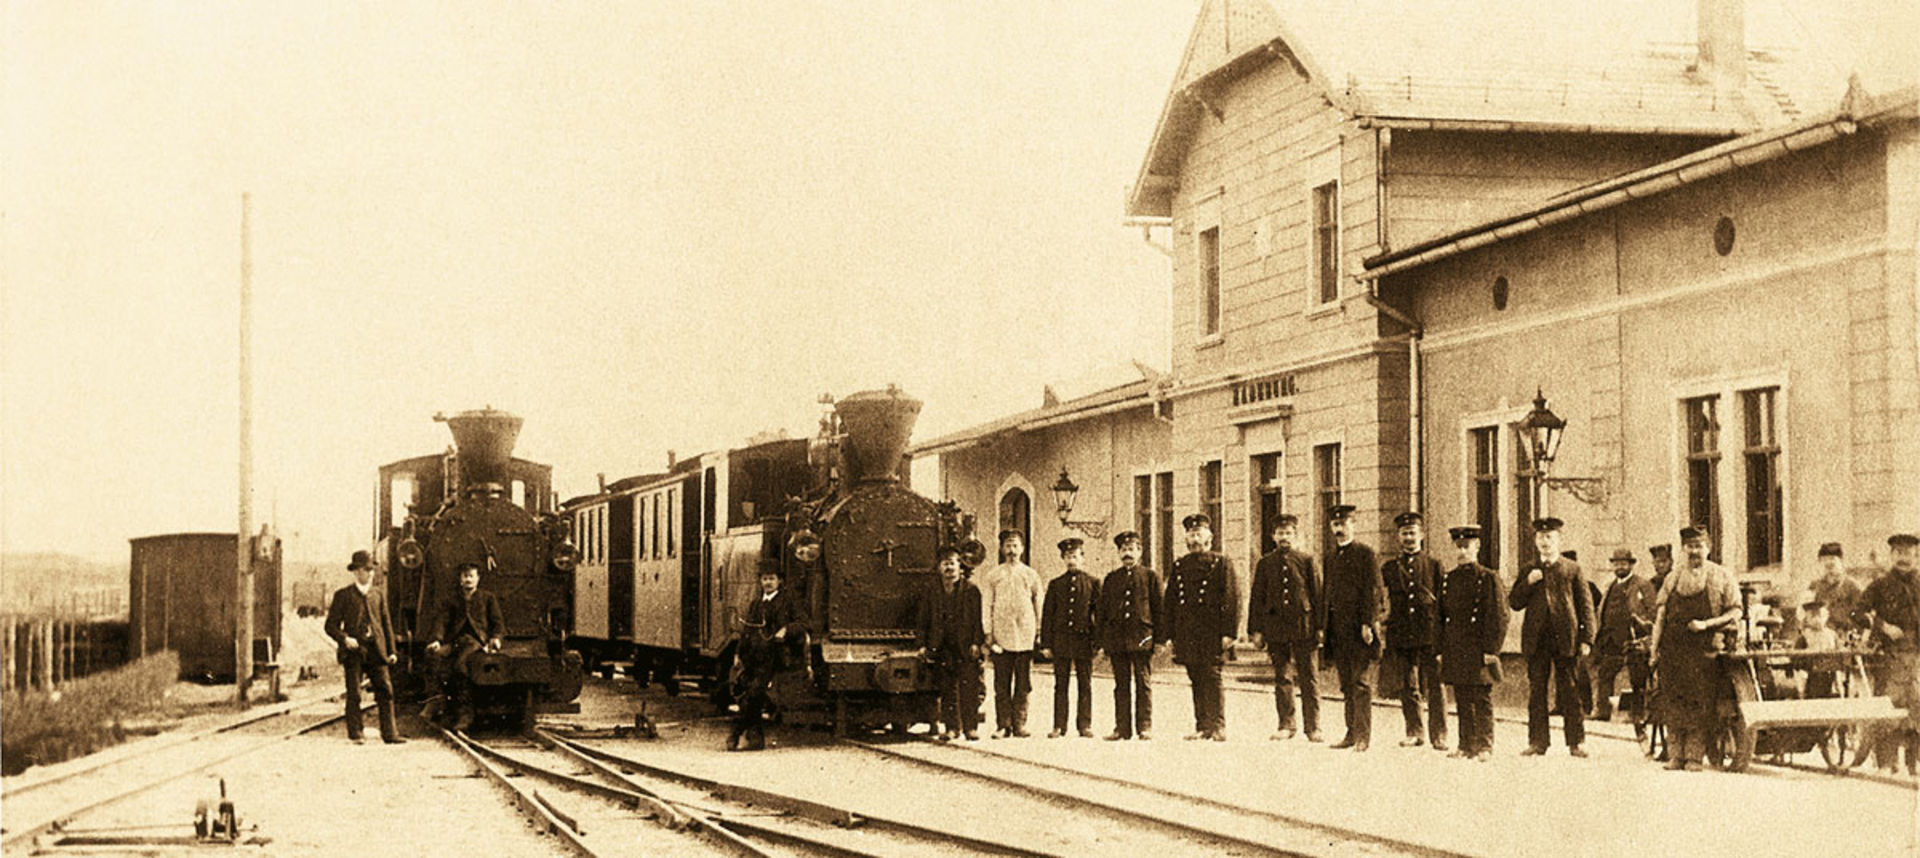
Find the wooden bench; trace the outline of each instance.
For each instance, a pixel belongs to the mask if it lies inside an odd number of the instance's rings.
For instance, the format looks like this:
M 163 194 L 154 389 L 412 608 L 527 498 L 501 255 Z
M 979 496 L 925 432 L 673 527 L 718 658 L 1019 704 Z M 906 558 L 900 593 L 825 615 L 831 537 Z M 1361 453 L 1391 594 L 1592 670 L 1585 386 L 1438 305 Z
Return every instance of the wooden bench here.
M 1738 705 L 1745 724 L 1751 730 L 1788 727 L 1818 727 L 1901 721 L 1908 717 L 1908 712 L 1893 705 L 1889 697 L 1883 696 L 1743 701 Z

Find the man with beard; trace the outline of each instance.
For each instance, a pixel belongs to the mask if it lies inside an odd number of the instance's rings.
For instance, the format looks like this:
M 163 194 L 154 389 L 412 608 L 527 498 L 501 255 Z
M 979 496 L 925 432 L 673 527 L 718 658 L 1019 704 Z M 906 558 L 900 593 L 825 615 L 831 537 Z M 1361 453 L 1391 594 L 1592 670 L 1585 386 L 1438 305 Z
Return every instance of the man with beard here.
M 1314 655 L 1319 646 L 1321 601 L 1319 576 L 1312 558 L 1292 547 L 1297 539 L 1297 516 L 1284 513 L 1277 518 L 1271 534 L 1277 547 L 1258 562 L 1250 592 L 1249 627 L 1253 644 L 1267 648 L 1274 671 L 1278 728 L 1271 738 L 1284 741 L 1296 735 L 1294 713 L 1294 686 L 1299 685 L 1300 708 L 1308 741 L 1320 742 L 1319 705 Z
M 1595 646 L 1594 670 L 1596 703 L 1593 718 L 1602 722 L 1610 720 L 1613 710 L 1611 698 L 1618 673 L 1625 666 L 1635 701 L 1643 700 L 1648 679 L 1644 664 L 1630 657 L 1631 644 L 1651 632 L 1655 592 L 1647 581 L 1634 574 L 1635 557 L 1627 548 L 1619 548 L 1610 558 L 1614 579 L 1600 602 L 1599 623 Z M 1634 722 L 1640 723 L 1639 711 L 1634 711 Z
M 1324 648 L 1327 659 L 1334 663 L 1344 696 L 1346 736 L 1330 747 L 1364 752 L 1369 747 L 1371 731 L 1371 673 L 1383 647 L 1380 625 L 1386 606 L 1382 576 L 1372 548 L 1354 540 L 1351 517 L 1356 507 L 1340 503 L 1327 510 L 1329 527 L 1335 543 L 1322 564 L 1325 575 Z
M 1211 518 L 1204 513 L 1194 513 L 1183 518 L 1188 552 L 1176 561 L 1166 587 L 1166 625 L 1161 639 L 1172 641 L 1174 662 L 1184 666 L 1191 681 L 1196 730 L 1185 739 L 1225 741 L 1225 722 L 1221 670 L 1225 652 L 1232 646 L 1238 622 L 1238 599 L 1233 587 L 1233 573 L 1229 559 L 1212 550 Z
M 1916 556 L 1920 554 L 1920 537 L 1901 532 L 1888 538 L 1891 568 L 1867 586 L 1860 597 L 1859 612 L 1868 619 L 1872 645 L 1885 656 L 1874 663 L 1873 687 L 1890 698 L 1894 706 L 1907 710 L 1908 720 L 1880 730 L 1875 755 L 1881 768 L 1894 771 L 1899 748 L 1905 747 L 1907 772 L 1912 776 L 1920 765 L 1920 694 L 1920 586 L 1920 572 L 1916 568 Z

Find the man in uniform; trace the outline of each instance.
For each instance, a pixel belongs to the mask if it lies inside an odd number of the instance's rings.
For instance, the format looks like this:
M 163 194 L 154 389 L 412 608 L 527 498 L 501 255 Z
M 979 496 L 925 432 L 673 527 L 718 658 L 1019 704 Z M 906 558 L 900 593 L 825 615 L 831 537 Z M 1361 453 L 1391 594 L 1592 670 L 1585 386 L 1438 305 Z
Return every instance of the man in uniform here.
M 1070 536 L 1057 543 L 1066 570 L 1051 581 L 1047 587 L 1040 630 L 1042 655 L 1052 661 L 1054 676 L 1054 724 L 1048 738 L 1065 736 L 1068 721 L 1069 685 L 1077 677 L 1077 732 L 1084 737 L 1092 737 L 1091 684 L 1092 658 L 1097 645 L 1097 610 L 1099 598 L 1099 582 L 1085 571 L 1084 540 Z
M 1899 748 L 1906 748 L 1906 767 L 1910 776 L 1920 769 L 1920 705 L 1920 572 L 1915 559 L 1920 556 L 1920 537 L 1901 532 L 1888 538 L 1891 568 L 1867 586 L 1858 603 L 1860 615 L 1869 621 L 1872 645 L 1885 656 L 1874 663 L 1874 688 L 1890 698 L 1894 706 L 1907 710 L 1908 720 L 1876 731 L 1875 755 L 1882 769 L 1895 770 Z
M 1364 751 L 1369 748 L 1371 732 L 1371 673 L 1383 646 L 1380 624 L 1386 607 L 1382 577 L 1372 548 L 1353 539 L 1351 516 L 1356 507 L 1341 503 L 1327 509 L 1329 527 L 1336 544 L 1323 561 L 1325 603 L 1323 628 L 1326 659 L 1333 662 L 1339 678 L 1344 699 L 1346 735 L 1331 748 Z
M 964 578 L 960 548 L 944 547 L 936 553 L 939 580 L 927 593 L 922 603 L 922 630 L 926 646 L 925 655 L 932 667 L 939 696 L 938 705 L 943 728 L 936 736 L 943 741 L 964 737 L 971 742 L 978 739 L 980 683 L 984 633 L 981 621 L 981 598 L 978 588 Z
M 334 592 L 324 627 L 325 633 L 337 643 L 337 662 L 342 665 L 345 683 L 345 727 L 349 739 L 356 744 L 364 744 L 360 690 L 363 674 L 371 685 L 375 696 L 382 741 L 389 744 L 404 743 L 396 728 L 389 666 L 397 661 L 393 646 L 393 635 L 384 589 L 373 587 L 374 567 L 367 551 L 354 551 L 347 568 L 354 574 L 355 582 Z
M 1032 655 L 1038 641 L 1038 629 L 1044 594 L 1043 582 L 1035 570 L 1020 560 L 1024 550 L 1024 537 L 1019 531 L 1008 529 L 1000 533 L 1000 563 L 984 572 L 981 577 L 983 626 L 994 670 L 994 696 L 997 729 L 993 736 L 997 738 L 1029 736 L 1026 725 Z
M 1491 687 L 1501 681 L 1500 654 L 1508 621 L 1499 574 L 1478 564 L 1481 534 L 1477 526 L 1451 528 L 1449 534 L 1454 544 L 1454 567 L 1444 579 L 1437 619 L 1439 625 L 1443 681 L 1453 686 L 1459 721 L 1459 748 L 1449 756 L 1486 760 L 1491 757 L 1494 742 Z
M 1172 640 L 1174 661 L 1184 666 L 1190 679 L 1196 723 L 1195 732 L 1185 737 L 1190 740 L 1206 739 L 1225 741 L 1225 720 L 1221 671 L 1225 653 L 1234 640 L 1238 623 L 1238 598 L 1233 586 L 1234 574 L 1229 559 L 1212 550 L 1211 518 L 1204 513 L 1194 513 L 1183 518 L 1188 552 L 1176 561 L 1167 583 L 1165 625 L 1161 640 Z
M 1522 625 L 1522 650 L 1527 659 L 1529 687 L 1529 746 L 1521 755 L 1544 755 L 1550 743 L 1548 695 L 1550 685 L 1555 691 L 1571 756 L 1585 757 L 1583 715 L 1575 676 L 1578 659 L 1589 656 L 1594 635 L 1594 615 L 1589 590 L 1577 563 L 1560 556 L 1561 519 L 1546 516 L 1533 522 L 1534 542 L 1540 559 L 1523 570 L 1508 596 L 1511 609 L 1525 612 Z
M 1276 549 L 1259 560 L 1250 590 L 1249 627 L 1255 647 L 1265 645 L 1273 665 L 1278 726 L 1272 740 L 1286 740 L 1296 735 L 1293 698 L 1296 681 L 1299 687 L 1301 711 L 1308 741 L 1320 742 L 1318 688 L 1314 657 L 1319 646 L 1320 624 L 1320 582 L 1313 558 L 1292 547 L 1297 538 L 1297 516 L 1284 513 L 1277 518 L 1272 533 Z
M 1630 658 L 1631 645 L 1651 632 L 1656 593 L 1649 582 L 1633 573 L 1636 559 L 1630 550 L 1623 547 L 1613 552 L 1609 562 L 1615 577 L 1600 602 L 1599 625 L 1595 644 L 1594 663 L 1596 704 L 1593 719 L 1604 722 L 1610 720 L 1613 711 L 1612 698 L 1616 678 L 1622 667 L 1626 667 L 1635 701 L 1634 722 L 1639 725 L 1648 676 L 1644 661 Z
M 1158 573 L 1140 563 L 1143 547 L 1139 533 L 1128 530 L 1113 537 L 1122 564 L 1107 575 L 1100 591 L 1097 627 L 1110 661 L 1114 678 L 1115 728 L 1106 740 L 1149 739 L 1152 721 L 1151 662 L 1156 649 L 1155 624 L 1163 614 L 1162 594 Z
M 1829 610 L 1829 627 L 1842 636 L 1855 627 L 1853 616 L 1862 594 L 1862 589 L 1847 575 L 1843 549 L 1839 542 L 1827 542 L 1818 549 L 1817 560 L 1823 574 L 1811 584 L 1812 601 L 1822 602 Z
M 469 663 L 476 652 L 494 653 L 501 649 L 506 625 L 498 600 L 492 593 L 479 589 L 480 567 L 472 562 L 457 567 L 460 589 L 441 607 L 439 628 L 427 648 L 428 653 L 441 659 L 454 709 L 454 730 L 466 730 L 473 721 L 473 684 L 467 675 Z
M 1419 512 L 1407 511 L 1395 517 L 1400 553 L 1383 564 L 1381 572 L 1388 596 L 1388 611 L 1384 628 L 1386 643 L 1381 668 L 1381 693 L 1400 697 L 1406 732 L 1402 747 L 1415 747 L 1423 744 L 1421 705 L 1423 695 L 1427 700 L 1430 739 L 1435 750 L 1447 750 L 1446 706 L 1439 673 L 1437 609 L 1440 588 L 1444 585 L 1444 569 L 1424 548 L 1424 520 Z
M 775 676 L 792 662 L 794 645 L 802 640 L 808 629 L 807 612 L 801 597 L 783 586 L 781 568 L 769 561 L 760 568 L 758 576 L 760 591 L 745 610 L 738 653 L 741 669 L 735 692 L 739 702 L 737 715 L 727 742 L 727 751 L 739 750 L 743 734 L 747 737 L 747 750 L 762 750 L 765 746 L 763 716 L 769 702 L 768 694 Z

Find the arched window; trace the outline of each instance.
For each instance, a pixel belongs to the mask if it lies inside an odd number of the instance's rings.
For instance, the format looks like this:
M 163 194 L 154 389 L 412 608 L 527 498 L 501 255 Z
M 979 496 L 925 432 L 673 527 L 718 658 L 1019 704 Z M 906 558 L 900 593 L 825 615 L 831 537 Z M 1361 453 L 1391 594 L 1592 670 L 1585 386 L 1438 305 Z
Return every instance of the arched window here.
M 1014 530 L 1021 534 L 1023 546 L 1022 562 L 1031 565 L 1030 561 L 1032 546 L 1030 519 L 1031 505 L 1029 497 L 1025 491 L 1019 488 L 1014 488 L 1005 493 L 999 503 L 999 531 Z M 998 545 L 993 549 L 997 558 Z M 998 531 L 994 536 L 998 539 Z

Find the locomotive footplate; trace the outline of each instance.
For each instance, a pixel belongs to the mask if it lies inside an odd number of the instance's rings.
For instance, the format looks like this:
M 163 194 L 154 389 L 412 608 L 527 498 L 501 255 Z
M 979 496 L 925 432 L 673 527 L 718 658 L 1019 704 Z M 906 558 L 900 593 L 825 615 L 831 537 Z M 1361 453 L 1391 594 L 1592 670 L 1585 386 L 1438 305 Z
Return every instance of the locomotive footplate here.
M 912 640 L 862 641 L 830 641 L 822 646 L 821 654 L 828 671 L 828 688 L 834 691 L 873 691 L 895 694 L 933 691 L 934 683 L 925 658 L 918 654 Z

